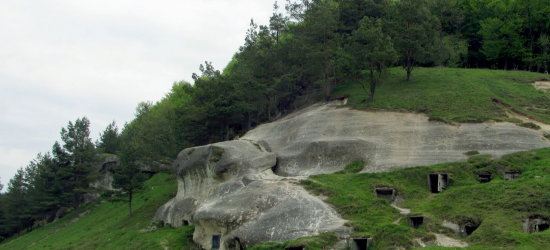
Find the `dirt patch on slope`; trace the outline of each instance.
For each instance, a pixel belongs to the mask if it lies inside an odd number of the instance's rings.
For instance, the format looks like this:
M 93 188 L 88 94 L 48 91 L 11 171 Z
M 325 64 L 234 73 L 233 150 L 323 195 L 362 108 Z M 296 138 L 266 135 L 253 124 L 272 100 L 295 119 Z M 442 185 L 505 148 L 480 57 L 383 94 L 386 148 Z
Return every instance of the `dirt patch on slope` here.
M 536 81 L 530 84 L 536 88 L 536 89 L 545 91 L 550 92 L 550 81 L 545 79 L 541 79 L 543 80 Z

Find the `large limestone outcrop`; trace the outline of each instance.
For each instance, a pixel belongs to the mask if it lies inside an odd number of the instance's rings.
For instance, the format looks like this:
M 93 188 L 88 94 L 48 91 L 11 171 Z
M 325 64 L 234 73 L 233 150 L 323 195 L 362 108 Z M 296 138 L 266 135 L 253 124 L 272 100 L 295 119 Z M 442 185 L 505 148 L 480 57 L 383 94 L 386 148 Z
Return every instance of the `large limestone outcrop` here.
M 236 140 L 183 150 L 173 164 L 173 169 L 176 173 L 178 182 L 178 191 L 176 197 L 157 210 L 154 220 L 161 220 L 174 226 L 190 223 L 195 225 L 194 240 L 206 249 L 211 249 L 219 234 L 221 249 L 235 249 L 239 246 L 249 246 L 265 241 L 280 241 L 315 235 L 321 232 L 347 230 L 342 225 L 346 222 L 339 218 L 333 209 L 317 198 L 310 195 L 302 188 L 294 183 L 296 179 L 280 177 L 272 173 L 272 167 L 276 165 L 276 155 L 251 141 Z
M 362 172 L 380 172 L 400 168 L 466 160 L 465 151 L 477 150 L 482 154 L 490 154 L 497 157 L 514 152 L 549 147 L 550 143 L 543 137 L 542 132 L 517 126 L 511 123 L 488 122 L 476 124 L 451 125 L 440 122 L 429 121 L 427 115 L 412 113 L 384 112 L 368 112 L 336 107 L 339 103 L 317 104 L 272 123 L 262 125 L 247 133 L 243 138 L 257 142 L 273 151 L 277 156 L 278 162 L 275 173 L 284 176 L 308 175 L 333 172 L 341 169 L 355 158 L 362 158 L 367 165 Z
M 334 231 L 345 237 L 349 232 L 333 209 L 295 184 L 296 180 L 312 174 L 329 173 L 340 170 L 353 159 L 362 158 L 366 165 L 363 172 L 379 172 L 399 168 L 466 160 L 465 152 L 475 150 L 498 157 L 508 153 L 550 146 L 550 142 L 543 137 L 542 132 L 520 127 L 510 123 L 485 122 L 487 123 L 453 125 L 430 121 L 424 114 L 386 112 L 367 112 L 338 107 L 339 103 L 317 104 L 271 123 L 262 125 L 249 132 L 240 140 L 225 142 L 183 150 L 171 167 L 178 179 L 178 191 L 176 197 L 157 210 L 154 220 L 161 220 L 174 226 L 190 223 L 195 225 L 194 240 L 208 250 L 219 241 L 221 249 L 237 249 L 241 246 L 250 246 L 263 241 L 283 241 L 311 235 L 326 231 Z

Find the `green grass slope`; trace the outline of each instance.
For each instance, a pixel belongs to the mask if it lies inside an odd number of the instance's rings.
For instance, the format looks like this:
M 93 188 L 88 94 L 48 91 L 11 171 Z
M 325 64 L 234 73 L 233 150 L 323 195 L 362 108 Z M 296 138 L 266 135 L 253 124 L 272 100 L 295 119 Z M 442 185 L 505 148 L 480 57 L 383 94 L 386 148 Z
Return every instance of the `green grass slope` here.
M 128 218 L 128 207 L 126 202 L 101 202 L 91 203 L 82 208 L 81 212 L 90 211 L 76 222 L 73 213 L 43 227 L 17 238 L 8 239 L 0 245 L 0 250 L 7 249 L 13 250 L 20 249 L 175 249 L 188 249 L 196 247 L 192 242 L 193 226 L 187 226 L 176 229 L 166 227 L 151 231 L 147 231 L 156 209 L 176 195 L 177 185 L 174 175 L 161 173 L 154 176 L 146 182 L 146 187 L 143 191 L 136 195 L 133 203 L 134 217 Z
M 502 106 L 492 101 L 494 97 L 517 112 L 544 122 L 550 123 L 550 99 L 547 93 L 537 90 L 528 83 L 543 79 L 549 79 L 547 75 L 522 71 L 507 71 L 476 69 L 426 68 L 415 68 L 412 77 L 412 82 L 406 82 L 406 72 L 400 68 L 391 68 L 389 72 L 389 76 L 377 90 L 374 101 L 370 100 L 359 84 L 350 84 L 338 86 L 333 93 L 333 97 L 350 96 L 349 106 L 359 109 L 373 109 L 426 112 L 431 119 L 449 122 L 480 122 L 488 120 L 507 120 L 506 115 Z
M 368 174 L 340 173 L 313 176 L 308 180 L 301 181 L 302 185 L 313 194 L 328 196 L 327 202 L 333 205 L 340 214 L 349 221 L 346 225 L 354 228 L 356 236 L 370 236 L 374 243 L 369 250 L 384 249 L 414 249 L 413 239 L 418 238 L 428 241 L 435 239 L 433 233 L 444 234 L 469 243 L 469 249 L 547 249 L 550 241 L 550 230 L 537 233 L 527 234 L 522 230 L 525 217 L 534 214 L 550 215 L 550 157 L 550 148 L 511 154 L 496 160 L 484 155 L 474 156 L 467 162 L 442 164 L 426 167 L 419 167 L 383 173 Z M 408 225 L 407 217 L 402 215 L 384 199 L 376 198 L 374 188 L 382 185 L 394 187 L 398 190 L 398 196 L 405 201 L 399 206 L 411 209 L 411 214 L 421 214 L 427 216 L 423 226 L 416 230 Z M 269 242 L 256 245 L 252 249 L 258 250 L 279 249 L 300 245 L 310 249 L 323 249 L 337 241 L 335 235 L 325 234 L 320 236 L 287 242 Z M 443 219 L 454 222 L 469 221 L 481 222 L 479 228 L 466 238 L 461 238 L 442 226 Z M 428 174 L 433 172 L 444 172 L 450 174 L 449 187 L 441 193 L 433 194 L 428 189 Z M 503 181 L 503 170 L 522 170 L 520 179 L 511 181 Z M 478 173 L 490 172 L 494 175 L 490 183 L 479 183 Z M 431 246 L 423 249 L 455 249 L 450 248 Z
M 541 214 L 550 215 L 550 155 L 550 148 L 512 154 L 495 161 L 486 156 L 474 156 L 466 163 L 449 163 L 426 167 L 420 167 L 376 174 L 336 174 L 315 176 L 301 182 L 310 192 L 330 196 L 328 202 L 334 205 L 359 235 L 371 235 L 375 242 L 374 249 L 387 249 L 397 246 L 413 248 L 412 238 L 430 239 L 431 232 L 446 233 L 456 238 L 440 225 L 444 219 L 456 222 L 470 220 L 481 222 L 479 228 L 463 240 L 471 244 L 470 249 L 546 249 L 550 240 L 550 230 L 538 233 L 527 234 L 523 232 L 523 220 L 531 214 Z M 411 214 L 423 214 L 429 218 L 419 230 L 409 227 L 405 218 L 386 201 L 375 197 L 373 188 L 379 185 L 389 185 L 398 189 L 398 195 L 406 201 L 400 206 L 412 209 Z M 449 188 L 441 193 L 433 194 L 428 190 L 427 175 L 435 171 L 442 171 L 450 174 Z M 522 170 L 520 179 L 512 181 L 503 181 L 503 171 L 509 169 Z M 479 183 L 477 175 L 481 172 L 493 172 L 493 180 L 488 183 Z M 393 223 L 402 217 L 398 224 Z

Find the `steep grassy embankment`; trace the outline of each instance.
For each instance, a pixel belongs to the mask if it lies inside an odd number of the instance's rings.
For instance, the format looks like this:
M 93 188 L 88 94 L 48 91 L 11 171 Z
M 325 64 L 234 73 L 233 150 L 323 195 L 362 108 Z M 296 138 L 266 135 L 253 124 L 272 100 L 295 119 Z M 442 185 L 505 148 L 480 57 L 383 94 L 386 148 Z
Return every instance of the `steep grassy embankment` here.
M 550 238 L 550 230 L 537 233 L 527 234 L 522 230 L 525 217 L 534 214 L 550 215 L 550 148 L 511 154 L 495 161 L 486 156 L 474 156 L 466 163 L 449 163 L 426 167 L 421 167 L 374 174 L 334 174 L 314 176 L 301 182 L 309 191 L 315 194 L 329 196 L 328 200 L 345 219 L 349 220 L 348 226 L 354 227 L 356 236 L 371 236 L 375 242 L 371 249 L 392 249 L 397 246 L 409 249 L 414 248 L 413 239 L 435 240 L 432 233 L 446 234 L 455 238 L 462 239 L 441 226 L 443 220 L 458 222 L 469 220 L 480 223 L 479 228 L 463 240 L 470 243 L 470 249 L 546 249 Z M 385 200 L 375 197 L 374 186 L 388 185 L 397 189 L 399 197 L 405 200 L 400 206 L 411 209 L 411 214 L 421 214 L 428 217 L 419 229 L 410 228 L 407 217 L 402 215 Z M 304 239 L 298 241 L 282 243 L 265 243 L 257 245 L 252 249 L 282 249 L 286 246 L 299 244 L 306 245 L 308 249 L 323 249 L 323 243 L 334 243 L 336 238 L 324 236 L 314 241 Z M 428 190 L 427 175 L 435 171 L 450 173 L 449 187 L 441 193 L 433 194 Z M 508 169 L 521 170 L 521 176 L 519 180 L 503 181 L 503 171 Z M 492 172 L 493 178 L 490 183 L 479 183 L 477 174 L 481 172 Z M 429 247 L 423 249 L 450 249 L 442 247 Z M 318 244 L 306 244 L 315 241 Z
M 547 75 L 522 71 L 504 71 L 477 69 L 423 68 L 416 68 L 413 73 L 411 82 L 406 82 L 406 72 L 400 68 L 391 68 L 387 79 L 377 89 L 374 102 L 369 99 L 359 84 L 342 85 L 335 89 L 333 96 L 338 97 L 350 95 L 349 105 L 358 109 L 375 109 L 426 112 L 431 119 L 449 122 L 480 122 L 488 120 L 507 120 L 506 114 L 503 107 L 493 102 L 491 98 L 495 98 L 516 111 L 544 122 L 550 123 L 550 99 L 547 93 L 537 90 L 528 83 L 543 79 L 549 79 Z
M 17 238 L 8 239 L 0 245 L 0 250 L 7 249 L 13 250 L 20 249 L 168 249 L 188 249 L 195 246 L 192 242 L 193 225 L 176 229 L 170 228 L 162 228 L 151 231 L 147 230 L 157 208 L 173 197 L 177 188 L 175 177 L 171 174 L 159 173 L 146 182 L 146 188 L 135 196 L 133 204 L 134 216 L 128 219 L 128 206 L 126 202 L 98 202 L 89 204 L 82 208 L 82 212 L 90 211 L 75 222 L 73 213 L 34 231 Z
M 492 160 L 484 156 L 474 156 L 466 163 L 450 163 L 375 174 L 357 174 L 354 167 L 336 174 L 313 176 L 302 183 L 310 192 L 329 196 L 328 200 L 356 231 L 354 235 L 370 235 L 374 241 L 373 249 L 389 249 L 396 245 L 413 249 L 412 239 L 434 240 L 434 231 L 458 238 L 441 226 L 443 219 L 457 222 L 468 220 L 480 222 L 479 228 L 463 240 L 471 244 L 471 249 L 545 249 L 550 241 L 550 230 L 539 233 L 527 234 L 523 232 L 522 223 L 529 214 L 550 214 L 550 148 L 508 155 L 499 160 Z M 450 122 L 479 122 L 489 120 L 512 120 L 506 116 L 504 105 L 517 112 L 550 123 L 550 99 L 548 93 L 537 90 L 527 83 L 542 79 L 546 75 L 517 71 L 504 71 L 434 68 L 416 68 L 413 74 L 413 82 L 405 82 L 405 72 L 399 68 L 393 68 L 383 85 L 378 88 L 375 102 L 368 100 L 360 85 L 343 85 L 335 90 L 334 97 L 349 95 L 349 106 L 359 109 L 375 109 L 426 112 L 432 119 Z M 127 218 L 127 203 L 91 203 L 81 210 L 90 212 L 74 223 L 72 214 L 21 237 L 8 239 L 0 245 L 0 250 L 5 249 L 188 249 L 196 247 L 192 242 L 193 226 L 188 226 L 176 229 L 162 228 L 150 232 L 146 231 L 156 209 L 174 196 L 177 184 L 171 174 L 157 174 L 147 182 L 147 188 L 136 196 L 134 203 L 134 217 Z M 428 218 L 420 229 L 414 229 L 408 226 L 407 219 L 403 216 L 385 200 L 376 198 L 372 189 L 378 185 L 390 185 L 398 190 L 398 195 L 406 201 L 399 206 L 411 209 L 413 214 L 423 214 Z M 260 244 L 250 249 L 283 249 L 287 247 L 307 245 L 307 249 L 322 249 L 337 242 L 335 234 L 324 234 L 319 236 L 286 242 L 269 242 Z M 433 171 L 442 171 L 450 174 L 449 188 L 441 193 L 433 194 L 428 190 L 427 175 Z M 504 181 L 501 172 L 506 169 L 522 170 L 521 178 L 513 181 Z M 494 179 L 489 183 L 479 184 L 476 174 L 481 171 L 493 172 Z M 493 102 L 491 98 L 495 98 L 505 105 Z M 438 247 L 428 247 L 427 249 L 449 249 Z

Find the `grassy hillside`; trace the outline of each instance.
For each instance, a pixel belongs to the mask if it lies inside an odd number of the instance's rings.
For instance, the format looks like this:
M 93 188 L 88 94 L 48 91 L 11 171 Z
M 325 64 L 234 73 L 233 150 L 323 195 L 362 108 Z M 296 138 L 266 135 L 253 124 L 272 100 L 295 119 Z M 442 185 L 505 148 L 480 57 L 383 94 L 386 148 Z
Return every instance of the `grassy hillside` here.
M 371 236 L 375 242 L 371 249 L 394 249 L 394 247 L 414 248 L 412 239 L 434 240 L 433 233 L 445 234 L 469 243 L 471 249 L 546 249 L 550 238 L 550 230 L 538 233 L 525 234 L 522 227 L 525 217 L 534 214 L 550 215 L 550 167 L 550 148 L 532 151 L 510 154 L 498 160 L 493 160 L 488 156 L 474 156 L 466 163 L 451 163 L 393 171 L 385 173 L 369 174 L 334 174 L 313 176 L 309 179 L 300 182 L 312 193 L 329 197 L 328 202 L 334 206 L 341 215 L 349 221 L 347 225 L 354 228 L 356 236 Z M 398 189 L 398 196 L 405 201 L 399 206 L 411 209 L 411 214 L 421 214 L 428 217 L 419 229 L 410 228 L 406 217 L 402 215 L 384 199 L 376 198 L 373 189 L 381 185 L 388 185 Z M 325 236 L 282 243 L 265 243 L 257 245 L 252 249 L 280 249 L 297 244 L 306 245 L 308 249 L 321 249 L 328 244 L 335 242 L 335 236 Z M 459 222 L 468 220 L 480 223 L 479 228 L 466 238 L 455 235 L 441 225 L 444 220 Z M 427 175 L 435 171 L 450 173 L 449 187 L 441 193 L 433 194 L 428 190 Z M 522 170 L 520 180 L 504 181 L 502 172 L 508 169 Z M 488 183 L 479 183 L 477 174 L 481 172 L 493 172 L 493 180 Z M 442 247 L 429 247 L 424 249 L 450 249 Z
M 20 249 L 174 249 L 191 248 L 195 246 L 192 242 L 193 225 L 176 229 L 170 228 L 162 228 L 152 231 L 147 230 L 157 208 L 174 197 L 177 187 L 174 175 L 161 173 L 154 176 L 146 182 L 146 188 L 135 197 L 133 205 L 135 214 L 132 218 L 128 218 L 128 208 L 126 202 L 99 202 L 89 204 L 80 211 L 90 211 L 77 221 L 72 213 L 44 227 L 17 238 L 8 239 L 0 245 L 0 250 L 7 249 L 13 250 Z
M 493 102 L 492 97 L 497 99 L 517 112 L 550 123 L 550 113 L 546 110 L 550 108 L 550 99 L 547 93 L 537 90 L 529 84 L 535 80 L 550 79 L 547 75 L 522 71 L 509 71 L 477 69 L 425 68 L 417 68 L 413 71 L 412 82 L 406 82 L 406 72 L 400 68 L 392 68 L 389 72 L 389 76 L 377 90 L 374 102 L 369 99 L 359 84 L 343 85 L 335 89 L 333 97 L 350 96 L 349 105 L 358 109 L 375 109 L 427 112 L 431 119 L 449 122 L 480 122 L 488 120 L 507 120 L 506 115 L 502 106 Z
M 533 214 L 550 214 L 550 148 L 508 155 L 496 161 L 487 156 L 473 156 L 465 163 L 449 163 L 374 174 L 358 174 L 357 163 L 353 164 L 346 170 L 334 174 L 314 176 L 300 183 L 312 193 L 328 196 L 328 200 L 355 230 L 355 236 L 371 236 L 374 241 L 373 249 L 390 249 L 396 246 L 413 249 L 412 239 L 434 240 L 433 232 L 460 238 L 442 226 L 443 220 L 458 222 L 473 221 L 480 223 L 479 228 L 463 240 L 471 244 L 470 249 L 545 249 L 550 241 L 550 230 L 539 233 L 525 234 L 521 225 L 526 217 Z M 433 119 L 448 122 L 480 122 L 488 120 L 510 120 L 505 113 L 506 108 L 550 124 L 550 94 L 535 89 L 528 83 L 543 79 L 546 75 L 517 71 L 503 71 L 437 68 L 417 68 L 413 74 L 413 82 L 405 82 L 405 71 L 399 68 L 393 68 L 386 82 L 378 90 L 375 101 L 370 101 L 359 85 L 342 85 L 335 90 L 334 97 L 350 96 L 349 106 L 359 109 L 375 109 L 425 112 Z M 127 203 L 99 202 L 88 204 L 81 211 L 90 211 L 77 220 L 72 214 L 25 235 L 8 239 L 0 245 L 0 250 L 7 249 L 189 249 L 198 247 L 192 243 L 193 227 L 148 229 L 156 209 L 175 195 L 177 185 L 173 176 L 169 174 L 157 174 L 147 182 L 147 188 L 134 197 L 134 217 L 128 218 Z M 405 200 L 400 206 L 411 209 L 411 214 L 424 214 L 427 218 L 422 228 L 414 229 L 408 225 L 407 218 L 402 215 L 385 200 L 374 197 L 373 188 L 381 185 L 388 185 L 397 189 L 399 197 Z M 265 242 L 250 249 L 284 249 L 288 247 L 305 246 L 309 249 L 322 249 L 337 242 L 336 234 L 328 233 L 315 237 L 299 239 L 287 242 Z M 428 190 L 427 175 L 435 170 L 450 174 L 449 187 L 441 193 L 433 194 Z M 504 182 L 502 172 L 508 169 L 522 170 L 521 179 Z M 482 172 L 493 172 L 493 180 L 488 183 L 479 183 L 477 174 Z M 428 247 L 427 249 L 448 249 L 439 247 Z

